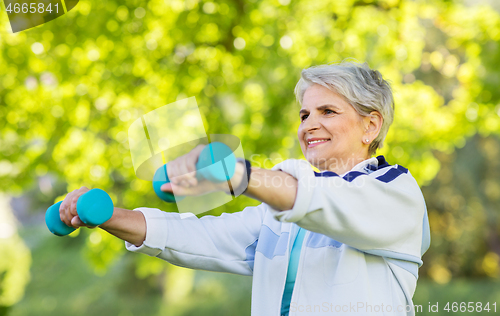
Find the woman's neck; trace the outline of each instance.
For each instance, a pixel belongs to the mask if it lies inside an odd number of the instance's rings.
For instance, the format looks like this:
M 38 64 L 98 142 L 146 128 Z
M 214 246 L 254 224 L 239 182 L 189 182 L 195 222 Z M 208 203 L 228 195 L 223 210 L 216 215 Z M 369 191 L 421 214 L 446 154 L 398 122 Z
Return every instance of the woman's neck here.
M 365 156 L 345 158 L 332 158 L 324 162 L 323 164 L 315 165 L 319 170 L 324 171 L 329 171 L 334 172 L 339 175 L 343 174 L 351 170 L 355 166 L 360 163 L 370 158 L 371 157 L 367 155 Z

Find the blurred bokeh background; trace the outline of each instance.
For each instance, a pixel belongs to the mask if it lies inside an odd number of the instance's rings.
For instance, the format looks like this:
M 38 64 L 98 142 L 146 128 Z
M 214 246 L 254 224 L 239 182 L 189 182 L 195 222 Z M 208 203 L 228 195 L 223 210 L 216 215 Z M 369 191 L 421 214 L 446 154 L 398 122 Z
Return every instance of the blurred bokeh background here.
M 299 107 L 292 92 L 303 68 L 353 58 L 381 71 L 391 81 L 396 100 L 396 117 L 381 154 L 391 163 L 408 167 L 421 186 L 427 202 L 432 236 L 431 248 L 424 257 L 414 301 L 427 313 L 429 303 L 442 306 L 448 302 L 500 302 L 499 262 L 500 250 L 500 89 L 500 6 L 497 0 L 220 0 L 216 2 L 197 0 L 103 1 L 83 0 L 69 13 L 40 27 L 12 34 L 3 4 L 0 13 L 0 315 L 250 315 L 250 277 L 187 270 L 147 256 L 126 252 L 123 242 L 98 230 L 82 229 L 63 239 L 50 234 L 43 223 L 46 208 L 79 186 L 100 187 L 110 193 L 116 205 L 130 209 L 146 205 L 174 213 L 178 209 L 155 198 L 150 182 L 136 179 L 127 143 L 127 128 L 139 116 L 161 106 L 194 95 L 207 122 L 207 133 L 234 134 L 241 139 L 245 155 L 270 166 L 288 158 L 303 158 L 296 137 Z M 257 202 L 241 196 L 232 202 L 209 212 L 213 215 L 238 211 Z

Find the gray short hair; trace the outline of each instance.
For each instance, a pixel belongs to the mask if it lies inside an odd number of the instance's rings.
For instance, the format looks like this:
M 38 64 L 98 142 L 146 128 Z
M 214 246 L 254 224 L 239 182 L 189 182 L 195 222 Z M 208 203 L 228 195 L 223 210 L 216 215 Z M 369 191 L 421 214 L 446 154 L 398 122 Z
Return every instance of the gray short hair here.
M 378 111 L 384 120 L 379 134 L 372 142 L 369 147 L 369 152 L 370 156 L 374 154 L 378 148 L 382 147 L 389 128 L 393 121 L 394 115 L 394 100 L 391 88 L 389 82 L 383 79 L 381 73 L 376 70 L 372 70 L 367 63 L 358 63 L 349 61 L 345 61 L 336 64 L 332 64 L 315 66 L 302 70 L 300 79 L 295 88 L 295 94 L 298 102 L 302 104 L 304 94 L 307 88 L 314 84 L 323 86 L 343 96 L 350 105 L 362 116 L 367 116 L 373 111 Z

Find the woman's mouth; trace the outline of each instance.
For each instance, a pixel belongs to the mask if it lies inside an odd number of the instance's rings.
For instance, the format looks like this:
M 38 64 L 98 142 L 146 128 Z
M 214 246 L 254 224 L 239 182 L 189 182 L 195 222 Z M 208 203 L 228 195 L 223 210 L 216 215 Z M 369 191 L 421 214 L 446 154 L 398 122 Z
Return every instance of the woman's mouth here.
M 311 140 L 307 140 L 307 147 L 310 148 L 318 146 L 327 142 L 331 140 L 329 139 L 309 139 Z

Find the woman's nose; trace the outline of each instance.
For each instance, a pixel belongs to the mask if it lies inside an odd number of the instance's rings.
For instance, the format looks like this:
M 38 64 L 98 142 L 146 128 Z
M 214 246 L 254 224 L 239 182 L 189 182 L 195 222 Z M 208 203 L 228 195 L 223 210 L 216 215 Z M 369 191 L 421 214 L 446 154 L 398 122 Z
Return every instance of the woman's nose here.
M 315 116 L 309 115 L 305 121 L 304 125 L 304 129 L 305 131 L 316 130 L 320 128 L 320 124 L 318 119 Z

